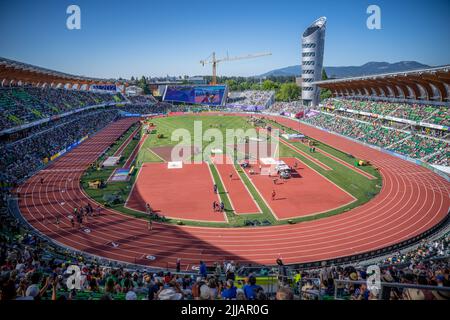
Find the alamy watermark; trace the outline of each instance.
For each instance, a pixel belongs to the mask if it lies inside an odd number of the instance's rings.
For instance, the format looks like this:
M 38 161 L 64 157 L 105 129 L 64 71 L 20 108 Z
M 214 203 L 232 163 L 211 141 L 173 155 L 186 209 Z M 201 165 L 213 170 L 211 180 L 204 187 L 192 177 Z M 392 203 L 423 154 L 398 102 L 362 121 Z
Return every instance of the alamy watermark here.
M 375 295 L 376 295 L 380 292 L 381 288 L 381 274 L 379 266 L 375 265 L 370 265 L 367 269 L 366 274 L 367 272 L 367 278 L 366 282 L 367 286 L 367 289 Z
M 66 21 L 66 25 L 67 29 L 72 30 L 80 30 L 81 28 L 81 10 L 79 6 L 77 5 L 69 5 L 66 10 L 66 14 L 69 14 Z
M 209 160 L 211 156 L 215 156 L 215 163 L 227 163 L 231 164 L 242 161 L 247 161 L 251 164 L 256 164 L 260 158 L 266 158 L 279 159 L 279 130 L 270 128 L 257 130 L 253 127 L 245 130 L 241 128 L 231 129 L 227 128 L 223 130 L 215 127 L 204 129 L 202 121 L 194 121 L 193 137 L 191 131 L 183 128 L 176 129 L 172 132 L 171 139 L 172 142 L 179 142 L 172 148 L 171 155 L 171 161 L 181 161 L 185 163 L 192 162 L 198 164 Z M 225 157 L 219 155 L 226 155 Z
M 379 6 L 377 5 L 369 5 L 367 8 L 366 13 L 370 15 L 369 16 L 366 21 L 366 25 L 369 30 L 380 30 L 381 28 L 381 10 Z
M 66 285 L 69 290 L 71 290 L 75 289 L 80 290 L 81 288 L 81 271 L 79 266 L 75 265 L 70 265 L 67 269 L 66 273 L 72 274 L 67 278 Z

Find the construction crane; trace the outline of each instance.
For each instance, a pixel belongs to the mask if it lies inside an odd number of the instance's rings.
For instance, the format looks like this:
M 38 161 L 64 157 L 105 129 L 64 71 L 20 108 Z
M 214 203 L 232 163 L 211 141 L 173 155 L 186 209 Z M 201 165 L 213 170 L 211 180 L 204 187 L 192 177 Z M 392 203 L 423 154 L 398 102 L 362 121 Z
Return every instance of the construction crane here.
M 216 58 L 215 52 L 213 52 L 209 57 L 204 60 L 201 60 L 200 63 L 203 67 L 206 64 L 212 64 L 212 80 L 211 84 L 214 85 L 217 83 L 216 78 L 216 73 L 217 65 L 219 62 L 228 61 L 233 61 L 238 60 L 249 59 L 266 56 L 272 55 L 272 53 L 265 53 L 249 54 L 245 56 L 235 57 L 229 57 L 227 52 L 227 56 L 225 58 L 217 59 Z

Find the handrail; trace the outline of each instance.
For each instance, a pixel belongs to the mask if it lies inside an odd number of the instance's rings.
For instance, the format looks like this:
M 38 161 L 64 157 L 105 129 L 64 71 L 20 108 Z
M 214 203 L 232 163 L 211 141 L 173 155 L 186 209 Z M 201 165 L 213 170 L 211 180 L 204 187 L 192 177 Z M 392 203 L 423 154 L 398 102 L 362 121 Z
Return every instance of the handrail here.
M 378 297 L 382 297 L 383 287 L 392 287 L 406 289 L 413 289 L 424 290 L 444 292 L 450 292 L 450 287 L 445 287 L 425 285 L 414 284 L 398 283 L 384 282 L 380 282 L 379 285 L 380 285 L 379 292 L 377 292 Z M 334 299 L 338 299 L 338 293 L 337 283 L 350 284 L 367 284 L 368 282 L 364 280 L 350 280 L 338 279 L 334 279 L 335 284 L 334 291 Z

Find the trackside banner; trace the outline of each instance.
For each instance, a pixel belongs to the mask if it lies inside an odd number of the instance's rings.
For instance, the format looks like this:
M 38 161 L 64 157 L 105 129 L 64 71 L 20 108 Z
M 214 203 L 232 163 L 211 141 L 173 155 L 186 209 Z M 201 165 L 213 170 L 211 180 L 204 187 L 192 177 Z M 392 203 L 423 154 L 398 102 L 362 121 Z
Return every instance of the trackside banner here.
M 67 147 L 53 155 L 48 159 L 51 161 L 53 161 L 61 156 L 72 149 L 80 144 L 84 141 L 90 136 L 88 135 L 86 135 L 76 142 L 73 143 Z M 49 161 L 45 159 L 44 158 L 44 163 L 46 163 Z

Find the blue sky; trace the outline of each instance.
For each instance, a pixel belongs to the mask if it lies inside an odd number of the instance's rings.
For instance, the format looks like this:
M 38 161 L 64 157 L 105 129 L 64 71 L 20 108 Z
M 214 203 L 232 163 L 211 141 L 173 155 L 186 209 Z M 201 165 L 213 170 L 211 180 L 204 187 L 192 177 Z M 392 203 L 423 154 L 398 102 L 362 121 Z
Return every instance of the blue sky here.
M 126 1 L 110 0 L 6 0 L 0 2 L 0 56 L 70 73 L 96 77 L 113 77 L 181 75 L 210 74 L 210 66 L 202 67 L 198 62 L 215 50 L 219 58 L 229 52 L 230 56 L 270 51 L 272 56 L 249 60 L 221 63 L 218 69 L 218 75 L 257 75 L 276 68 L 299 64 L 300 58 L 300 37 L 304 29 L 319 16 L 328 17 L 324 64 L 328 66 L 360 65 L 370 61 L 396 62 L 402 60 L 414 60 L 431 65 L 450 64 L 450 25 L 449 21 L 450 1 L 446 0 L 411 1 L 355 0 L 288 1 L 284 0 L 229 0 L 225 1 L 201 0 L 130 0 Z M 81 30 L 67 30 L 66 25 L 66 9 L 72 3 L 81 7 Z M 367 15 L 366 10 L 370 4 L 380 5 L 382 30 L 369 30 L 366 26 Z

